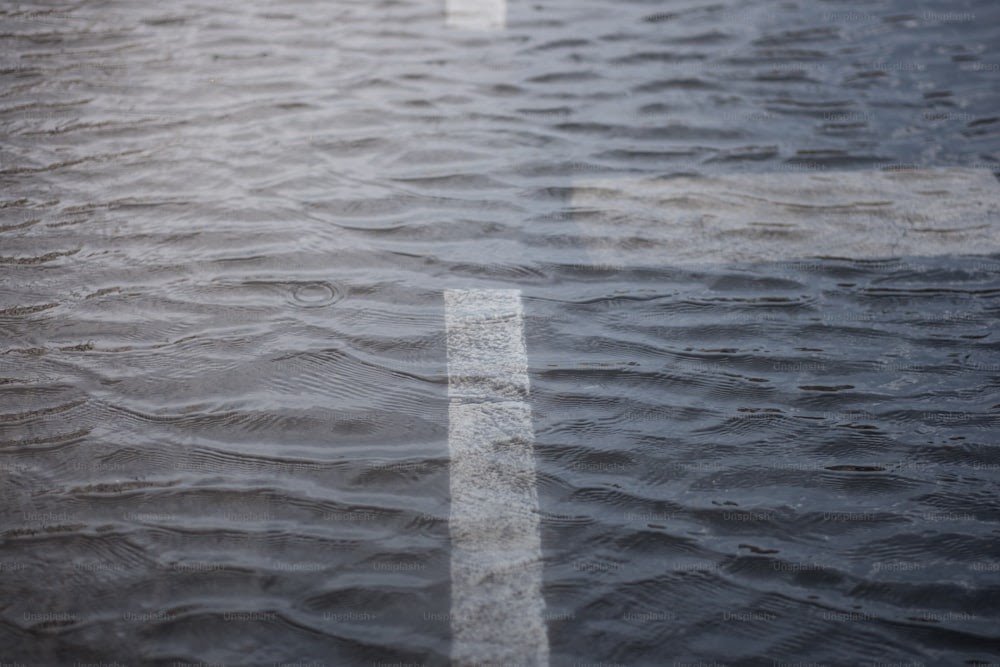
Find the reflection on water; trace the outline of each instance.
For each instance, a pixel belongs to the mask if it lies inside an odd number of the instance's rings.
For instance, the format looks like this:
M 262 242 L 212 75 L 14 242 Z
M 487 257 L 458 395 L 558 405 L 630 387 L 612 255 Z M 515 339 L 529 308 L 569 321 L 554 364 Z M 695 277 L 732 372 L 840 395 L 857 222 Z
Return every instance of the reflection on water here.
M 989 1 L 848 3 L 436 0 L 153 4 L 111 0 L 71 4 L 21 3 L 0 8 L 0 465 L 2 476 L 0 662 L 51 665 L 94 662 L 272 664 L 448 663 L 451 647 L 447 361 L 443 293 L 452 288 L 518 288 L 523 293 L 551 662 L 645 665 L 703 661 L 726 664 L 997 663 L 997 371 L 1000 355 L 995 338 L 1000 260 L 987 229 L 999 212 L 986 172 L 997 172 L 999 8 Z M 961 178 L 841 212 L 832 193 L 775 199 L 790 183 L 854 171 L 857 190 L 900 177 L 902 167 L 972 169 L 978 184 Z M 819 220 L 857 224 L 867 237 L 893 223 L 889 254 L 795 233 Z M 677 233 L 715 219 L 742 224 L 731 245 Z M 760 243 L 799 248 L 803 256 L 733 256 Z M 728 185 L 695 198 L 675 188 L 698 177 Z M 899 226 L 890 209 L 929 224 Z

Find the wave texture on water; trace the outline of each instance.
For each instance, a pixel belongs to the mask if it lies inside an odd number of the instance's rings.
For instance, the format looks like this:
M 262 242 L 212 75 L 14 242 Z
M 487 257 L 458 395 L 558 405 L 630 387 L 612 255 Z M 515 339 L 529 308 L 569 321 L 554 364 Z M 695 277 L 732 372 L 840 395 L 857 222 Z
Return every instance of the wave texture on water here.
M 1000 8 L 985 0 L 913 7 L 901 1 L 777 5 L 761 2 L 514 2 L 482 32 L 449 21 L 444 0 L 152 4 L 113 0 L 72 4 L 25 2 L 0 7 L 0 464 L 4 512 L 0 525 L 0 661 L 35 663 L 447 663 L 450 649 L 446 350 L 442 292 L 455 287 L 518 287 L 525 298 L 552 664 L 592 661 L 656 666 L 671 660 L 856 662 L 900 658 L 926 662 L 997 661 L 997 393 L 1000 359 L 995 336 L 1000 258 L 843 257 L 834 248 L 785 263 L 687 265 L 676 251 L 656 264 L 642 238 L 614 238 L 612 248 L 647 257 L 641 266 L 614 268 L 593 254 L 634 211 L 581 184 L 770 173 L 811 174 L 907 167 L 997 170 Z M 921 230 L 950 248 L 960 230 Z M 667 203 L 643 204 L 650 225 Z M 997 213 L 978 199 L 968 210 Z

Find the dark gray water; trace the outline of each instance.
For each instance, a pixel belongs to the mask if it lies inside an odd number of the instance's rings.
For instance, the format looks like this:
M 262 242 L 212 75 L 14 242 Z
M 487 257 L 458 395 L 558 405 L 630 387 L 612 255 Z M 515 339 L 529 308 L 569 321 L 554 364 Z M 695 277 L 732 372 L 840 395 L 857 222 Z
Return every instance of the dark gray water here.
M 447 29 L 443 2 L 246 2 L 4 4 L 0 9 L 0 461 L 4 513 L 0 525 L 0 662 L 29 664 L 217 662 L 231 665 L 448 663 L 450 606 L 447 377 L 442 290 L 454 287 L 520 287 L 525 305 L 552 664 L 991 664 L 1000 663 L 1000 397 L 1000 257 L 829 258 L 802 262 L 676 268 L 667 256 L 660 265 L 618 270 L 595 267 L 572 195 L 575 182 L 598 178 L 958 166 L 1000 170 L 1000 6 L 993 2 L 509 2 L 507 28 L 492 33 Z

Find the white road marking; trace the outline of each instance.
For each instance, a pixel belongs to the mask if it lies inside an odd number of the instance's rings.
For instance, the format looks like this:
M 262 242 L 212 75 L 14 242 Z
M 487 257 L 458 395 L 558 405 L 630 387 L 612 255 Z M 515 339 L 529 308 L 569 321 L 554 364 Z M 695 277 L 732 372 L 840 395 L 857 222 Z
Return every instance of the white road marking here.
M 520 290 L 446 290 L 445 295 L 450 407 L 449 426 L 451 512 L 450 516 L 452 591 L 451 619 L 453 665 L 508 664 L 529 667 L 549 665 L 549 647 L 544 611 L 539 510 L 533 454 L 533 436 Z
M 771 261 L 821 256 L 864 258 L 1000 253 L 1000 185 L 988 169 L 942 168 L 881 171 L 739 174 L 700 178 L 640 179 L 599 179 L 575 182 L 572 200 L 577 224 L 595 264 L 616 267 Z
M 451 28 L 482 31 L 503 30 L 506 26 L 506 0 L 446 0 L 446 25 Z

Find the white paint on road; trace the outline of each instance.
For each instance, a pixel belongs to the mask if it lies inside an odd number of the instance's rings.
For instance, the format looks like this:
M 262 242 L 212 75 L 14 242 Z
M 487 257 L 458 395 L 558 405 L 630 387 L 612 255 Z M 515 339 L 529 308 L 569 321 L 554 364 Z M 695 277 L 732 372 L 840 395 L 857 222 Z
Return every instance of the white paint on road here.
M 941 168 L 832 172 L 783 172 L 655 179 L 597 179 L 575 182 L 572 198 L 576 224 L 594 264 L 614 267 L 637 266 L 669 266 L 732 262 L 761 262 L 813 257 L 869 258 L 1000 253 L 1000 183 L 987 169 Z
M 549 649 L 544 609 L 539 511 L 533 453 L 533 436 L 520 290 L 446 290 L 445 299 L 450 408 L 449 427 L 451 512 L 450 516 L 452 591 L 451 619 L 453 665 L 509 664 L 530 667 L 548 665 Z
M 451 28 L 467 30 L 485 31 L 502 30 L 506 27 L 506 0 L 446 0 L 446 25 Z

